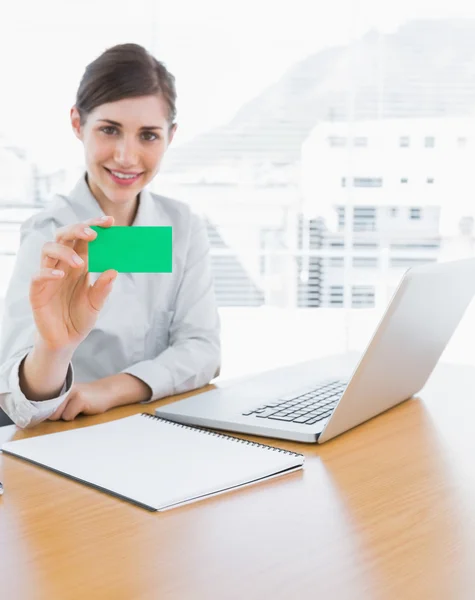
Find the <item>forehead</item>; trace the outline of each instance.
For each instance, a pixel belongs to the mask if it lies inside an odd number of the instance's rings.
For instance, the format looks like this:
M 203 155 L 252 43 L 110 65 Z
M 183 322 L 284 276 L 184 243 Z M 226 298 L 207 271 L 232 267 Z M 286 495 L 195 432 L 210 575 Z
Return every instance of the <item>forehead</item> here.
M 107 119 L 116 121 L 126 126 L 161 126 L 168 121 L 168 108 L 165 100 L 159 95 L 151 95 L 133 98 L 128 98 L 113 102 L 102 104 L 92 111 L 89 115 L 96 121 L 102 119 Z

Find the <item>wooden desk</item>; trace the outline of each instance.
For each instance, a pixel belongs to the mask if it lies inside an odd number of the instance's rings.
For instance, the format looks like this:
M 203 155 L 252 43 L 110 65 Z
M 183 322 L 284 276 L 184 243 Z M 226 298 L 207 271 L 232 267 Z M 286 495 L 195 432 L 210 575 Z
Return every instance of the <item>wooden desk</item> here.
M 0 597 L 5 600 L 68 600 L 261 599 L 318 598 L 358 600 L 473 600 L 475 589 L 475 368 L 440 365 L 418 399 L 413 399 L 323 446 L 276 442 L 283 447 L 305 452 L 305 471 L 163 513 L 152 513 L 7 455 L 0 459 L 0 476 L 7 490 L 0 502 Z M 145 410 L 151 413 L 157 404 L 125 407 L 98 417 L 84 418 L 72 424 L 47 422 L 25 433 L 10 427 L 3 436 L 18 438 L 91 424 Z

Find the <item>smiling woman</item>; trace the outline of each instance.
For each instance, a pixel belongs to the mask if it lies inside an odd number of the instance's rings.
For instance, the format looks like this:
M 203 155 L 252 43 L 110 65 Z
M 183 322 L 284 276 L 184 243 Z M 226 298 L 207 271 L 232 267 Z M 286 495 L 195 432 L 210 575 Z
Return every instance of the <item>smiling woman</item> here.
M 84 145 L 89 187 L 106 214 L 114 216 L 117 225 L 132 225 L 137 207 L 136 198 L 141 189 L 153 180 L 159 170 L 162 159 L 173 137 L 177 125 L 169 123 L 169 111 L 166 101 L 159 95 L 148 95 L 134 98 L 127 98 L 105 103 L 93 109 L 84 120 L 81 116 L 81 111 L 77 105 L 71 109 L 71 120 L 74 132 Z M 143 125 L 144 114 L 154 120 L 152 125 Z
M 46 209 L 26 221 L 22 226 L 20 250 L 6 297 L 0 352 L 0 407 L 22 428 L 45 419 L 73 419 L 79 414 L 95 414 L 123 404 L 157 399 L 206 385 L 219 372 L 220 358 L 219 320 L 211 275 L 208 238 L 204 224 L 184 203 L 150 193 L 146 188 L 159 171 L 162 159 L 176 131 L 176 96 L 174 76 L 141 46 L 126 43 L 109 49 L 87 67 L 70 112 L 72 129 L 84 146 L 85 172 L 69 196 L 57 196 Z M 88 245 L 98 234 L 88 226 L 170 226 L 173 231 L 173 273 L 131 274 L 107 270 L 93 280 L 88 271 Z M 40 271 L 35 269 L 40 258 Z
M 116 218 L 116 224 L 127 225 L 132 224 L 137 206 L 135 199 L 142 188 L 152 180 L 159 170 L 162 159 L 173 138 L 176 128 L 176 91 L 174 78 L 161 63 L 136 44 L 127 44 L 111 48 L 87 67 L 77 91 L 75 106 L 71 110 L 71 121 L 75 135 L 83 142 L 89 183 L 92 192 L 105 212 Z

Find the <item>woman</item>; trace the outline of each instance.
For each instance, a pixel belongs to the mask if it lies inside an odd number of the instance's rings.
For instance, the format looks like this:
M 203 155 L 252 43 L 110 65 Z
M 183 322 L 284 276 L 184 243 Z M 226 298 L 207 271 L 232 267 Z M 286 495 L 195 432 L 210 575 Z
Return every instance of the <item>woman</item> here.
M 123 404 L 150 401 L 203 386 L 219 373 L 220 360 L 219 323 L 210 270 L 209 247 L 205 226 L 183 203 L 153 194 L 144 188 L 158 173 L 163 156 L 175 134 L 176 96 L 174 78 L 164 66 L 138 45 L 127 44 L 111 47 L 85 69 L 71 113 L 72 130 L 84 145 L 86 172 L 68 197 L 57 196 L 48 207 L 22 224 L 20 249 L 7 294 L 0 347 L 0 405 L 17 425 L 24 428 L 46 419 L 72 420 L 79 414 L 95 414 Z M 87 271 L 88 243 L 98 235 L 89 226 L 173 226 L 173 272 L 169 274 L 125 274 L 110 270 L 96 276 Z

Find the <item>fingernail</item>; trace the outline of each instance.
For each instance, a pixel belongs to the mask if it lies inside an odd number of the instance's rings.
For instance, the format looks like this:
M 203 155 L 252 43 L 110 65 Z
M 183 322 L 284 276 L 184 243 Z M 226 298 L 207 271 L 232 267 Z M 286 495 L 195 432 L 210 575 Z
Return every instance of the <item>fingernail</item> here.
M 64 272 L 60 270 L 56 270 L 56 269 L 52 271 L 52 274 L 56 276 L 61 276 L 65 273 Z
M 105 221 L 109 219 L 109 217 L 107 216 L 103 216 L 99 219 L 102 221 Z
M 91 228 L 87 227 L 85 229 L 84 227 L 84 232 L 86 235 L 90 235 L 94 233 L 96 233 Z
M 84 264 L 84 261 L 77 255 L 73 255 L 72 259 L 75 264 L 80 265 Z

